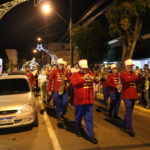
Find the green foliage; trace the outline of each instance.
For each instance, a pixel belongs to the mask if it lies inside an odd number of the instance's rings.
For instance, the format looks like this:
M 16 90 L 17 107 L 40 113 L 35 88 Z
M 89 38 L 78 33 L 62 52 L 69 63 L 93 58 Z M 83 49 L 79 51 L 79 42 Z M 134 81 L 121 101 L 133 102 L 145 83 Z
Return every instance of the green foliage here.
M 84 59 L 82 58 L 88 59 L 89 63 L 92 64 L 102 61 L 103 59 L 104 54 L 107 50 L 106 44 L 107 38 L 109 36 L 107 36 L 105 31 L 103 27 L 102 27 L 100 23 L 96 22 L 95 22 L 89 26 L 81 26 L 74 29 L 73 30 L 73 41 L 76 48 L 77 46 L 77 49 L 79 53 L 80 59 Z
M 106 16 L 108 20 L 109 26 L 109 32 L 112 37 L 117 38 L 118 38 L 119 36 L 122 47 L 122 53 L 121 64 L 123 64 L 124 60 L 129 59 L 127 58 L 132 58 L 135 48 L 141 32 L 143 21 L 144 16 L 149 9 L 150 7 L 150 0 L 114 0 L 113 4 L 110 6 L 106 13 Z
M 15 65 L 12 60 L 8 60 L 10 61 L 5 64 L 7 65 L 5 65 L 7 70 L 12 71 L 15 69 Z
M 22 67 L 27 61 L 27 59 L 26 58 L 22 58 L 20 59 L 19 60 L 19 66 Z
M 122 37 L 125 41 L 127 34 L 128 34 L 132 35 L 135 29 L 135 26 L 137 19 L 142 20 L 142 18 L 144 14 L 150 6 L 150 0 L 114 0 L 113 4 L 111 6 L 108 10 L 106 14 L 106 16 L 110 25 L 109 28 L 110 35 L 111 35 L 114 37 Z

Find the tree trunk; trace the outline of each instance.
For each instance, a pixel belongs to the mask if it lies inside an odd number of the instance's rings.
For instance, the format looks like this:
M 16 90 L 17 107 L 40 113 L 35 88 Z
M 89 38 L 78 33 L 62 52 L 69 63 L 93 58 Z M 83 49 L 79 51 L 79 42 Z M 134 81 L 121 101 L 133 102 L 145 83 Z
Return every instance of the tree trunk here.
M 132 58 L 133 56 L 134 51 L 137 43 L 137 41 L 139 38 L 142 25 L 142 21 L 141 21 L 138 19 L 137 19 L 135 27 L 134 35 L 133 36 L 133 40 L 130 51 L 129 58 Z
M 123 70 L 125 66 L 124 67 L 124 62 L 126 58 L 125 56 L 127 49 L 127 48 L 126 44 L 123 44 L 122 48 L 122 52 L 121 63 L 120 64 L 121 70 Z
M 121 66 L 121 70 L 125 69 L 124 68 L 124 61 L 128 59 L 131 59 L 133 56 L 134 51 L 137 43 L 137 41 L 139 38 L 142 25 L 142 21 L 138 18 L 135 25 L 135 29 L 133 35 L 131 35 L 127 34 L 127 43 L 123 42 L 122 45 L 123 45 L 122 47 L 122 51 Z

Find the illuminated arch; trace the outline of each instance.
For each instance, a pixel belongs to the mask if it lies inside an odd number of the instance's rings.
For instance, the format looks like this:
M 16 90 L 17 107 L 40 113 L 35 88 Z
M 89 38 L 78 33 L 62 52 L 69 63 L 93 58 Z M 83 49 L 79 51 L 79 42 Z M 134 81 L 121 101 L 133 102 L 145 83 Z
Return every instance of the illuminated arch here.
M 30 0 L 14 0 L 10 2 L 7 2 L 3 4 L 0 5 L 0 19 L 9 11 L 16 6 L 24 2 L 28 1 Z

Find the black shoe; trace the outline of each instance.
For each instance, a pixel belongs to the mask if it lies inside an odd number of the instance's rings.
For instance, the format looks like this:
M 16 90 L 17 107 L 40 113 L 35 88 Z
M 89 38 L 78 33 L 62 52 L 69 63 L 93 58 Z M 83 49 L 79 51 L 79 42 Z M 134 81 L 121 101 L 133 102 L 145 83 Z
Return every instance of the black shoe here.
M 113 119 L 121 120 L 121 118 L 119 116 L 115 115 L 114 114 Z
M 126 131 L 127 127 L 125 123 L 124 122 L 123 125 L 123 129 L 125 129 Z
M 128 133 L 131 137 L 135 137 L 135 132 L 133 131 L 129 131 Z
M 94 137 L 89 138 L 88 136 L 88 139 L 91 143 L 96 144 L 98 144 L 98 140 Z
M 82 137 L 82 135 L 80 131 L 79 131 L 77 133 L 76 131 L 76 135 L 79 137 Z
M 62 115 L 61 118 L 61 119 L 66 120 L 68 119 L 66 117 Z
M 108 118 L 112 119 L 110 118 L 112 118 L 112 113 L 110 111 L 108 114 Z
M 59 121 L 58 120 L 57 126 L 58 128 L 63 129 L 64 127 L 63 123 Z
M 108 106 L 108 103 L 104 101 L 104 105 L 107 106 Z
M 101 111 L 100 107 L 97 107 L 96 110 L 97 112 L 101 112 Z
M 47 102 L 45 101 L 42 102 L 45 104 L 47 104 Z

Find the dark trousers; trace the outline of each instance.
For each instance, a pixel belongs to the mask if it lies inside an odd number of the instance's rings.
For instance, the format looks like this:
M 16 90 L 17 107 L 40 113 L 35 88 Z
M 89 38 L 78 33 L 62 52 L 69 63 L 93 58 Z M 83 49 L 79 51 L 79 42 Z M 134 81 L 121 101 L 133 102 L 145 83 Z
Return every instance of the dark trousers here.
M 114 92 L 116 93 L 110 93 L 110 99 L 111 99 L 109 112 L 110 114 L 113 112 L 115 113 L 112 115 L 117 116 L 118 114 L 119 109 L 121 100 L 121 94 L 118 92 Z
M 135 100 L 127 99 L 125 99 L 124 102 L 126 110 L 125 116 L 124 119 L 124 125 L 126 125 L 128 130 L 129 131 L 133 131 L 132 120 L 132 113 L 134 108 L 135 102 Z
M 80 131 L 81 129 L 81 123 L 83 116 L 85 121 L 87 133 L 88 137 L 92 137 L 94 136 L 93 127 L 94 126 L 93 123 L 93 105 L 91 104 L 86 104 L 84 105 L 75 105 L 75 113 L 76 127 L 76 131 Z
M 54 98 L 56 106 L 56 114 L 58 119 L 62 117 L 61 116 L 66 114 L 67 110 L 68 100 L 68 94 L 66 91 L 64 94 L 60 95 L 59 96 L 58 92 L 54 92 Z
M 103 87 L 104 100 L 105 103 L 107 103 L 107 101 L 110 95 L 109 94 L 109 87 Z

